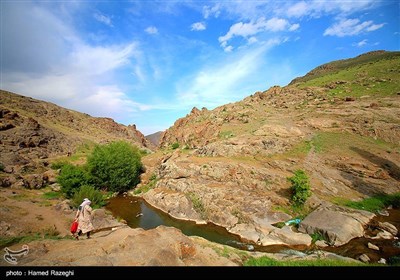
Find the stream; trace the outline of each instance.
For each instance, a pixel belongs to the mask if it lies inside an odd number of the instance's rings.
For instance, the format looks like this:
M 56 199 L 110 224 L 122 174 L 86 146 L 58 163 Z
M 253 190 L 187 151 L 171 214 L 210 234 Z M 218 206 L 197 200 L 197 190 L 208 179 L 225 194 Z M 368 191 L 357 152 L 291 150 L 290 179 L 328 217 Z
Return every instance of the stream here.
M 309 246 L 289 246 L 281 245 L 261 246 L 253 244 L 244 243 L 239 236 L 228 232 L 224 227 L 218 226 L 211 223 L 205 224 L 197 224 L 192 221 L 181 220 L 173 218 L 167 214 L 153 207 L 140 197 L 124 196 L 117 196 L 109 199 L 106 209 L 111 211 L 114 216 L 125 220 L 130 227 L 135 228 L 152 229 L 161 225 L 174 227 L 180 229 L 186 236 L 200 236 L 210 241 L 244 250 L 252 251 L 252 250 L 271 253 L 277 253 L 288 249 L 292 249 L 303 252 L 311 251 Z M 370 258 L 372 263 L 376 263 L 382 258 L 389 260 L 391 258 L 400 259 L 400 239 L 391 239 L 387 240 L 381 239 L 370 239 L 362 237 L 360 238 L 355 238 L 346 244 L 339 247 L 329 246 L 322 249 L 336 254 L 356 259 L 360 255 L 366 253 Z M 388 222 L 400 229 L 400 209 L 390 209 L 387 216 L 377 215 L 374 221 Z M 378 246 L 381 250 L 377 251 L 368 248 L 368 242 L 372 243 Z M 374 228 L 368 228 L 366 233 L 370 235 L 374 234 Z

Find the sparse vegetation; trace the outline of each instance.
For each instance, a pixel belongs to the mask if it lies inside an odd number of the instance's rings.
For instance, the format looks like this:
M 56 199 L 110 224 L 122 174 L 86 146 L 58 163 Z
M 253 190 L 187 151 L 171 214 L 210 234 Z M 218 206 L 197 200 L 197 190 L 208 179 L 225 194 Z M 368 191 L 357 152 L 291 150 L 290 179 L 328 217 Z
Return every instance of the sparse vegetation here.
M 47 200 L 57 199 L 61 197 L 62 197 L 62 193 L 61 192 L 57 192 L 52 191 L 48 192 L 47 192 L 42 195 L 42 199 L 43 198 Z
M 140 187 L 135 189 L 134 192 L 135 196 L 136 195 L 143 193 L 143 194 L 150 190 L 151 189 L 155 186 L 158 180 L 156 175 L 154 174 L 153 173 L 149 179 L 149 183 L 145 185 L 140 186 Z
M 325 240 L 325 238 L 320 232 L 316 232 L 312 234 L 310 234 L 310 235 L 312 239 L 312 244 L 315 244 L 316 241 L 321 241 Z
M 228 139 L 234 137 L 234 133 L 231 131 L 222 131 L 219 133 L 219 137 L 222 139 Z
M 176 149 L 179 148 L 179 144 L 180 143 L 176 142 L 172 144 L 171 147 L 172 149 Z
M 0 161 L 0 172 L 3 172 L 5 167 L 4 166 Z
M 291 182 L 291 193 L 292 191 L 291 199 L 292 203 L 296 206 L 302 206 L 311 195 L 311 188 L 307 174 L 302 170 L 296 170 L 293 175 L 294 176 L 286 178 Z
M 365 266 L 368 265 L 363 263 L 334 259 L 327 259 L 305 260 L 289 260 L 281 261 L 265 256 L 257 258 L 251 257 L 246 261 L 244 262 L 243 266 Z
M 206 211 L 203 203 L 201 199 L 197 194 L 193 192 L 189 192 L 188 194 L 187 192 L 187 197 L 189 198 L 193 205 L 195 211 L 200 214 L 200 215 L 204 220 L 206 217 Z
M 70 237 L 66 236 L 67 237 L 62 237 L 58 234 L 61 234 L 52 226 L 48 226 L 50 227 L 46 228 L 39 232 L 36 232 L 30 235 L 26 235 L 9 237 L 0 237 L 0 249 L 2 249 L 8 246 L 10 246 L 14 244 L 22 243 L 26 243 L 37 240 L 44 239 L 54 239 L 52 240 L 70 239 Z

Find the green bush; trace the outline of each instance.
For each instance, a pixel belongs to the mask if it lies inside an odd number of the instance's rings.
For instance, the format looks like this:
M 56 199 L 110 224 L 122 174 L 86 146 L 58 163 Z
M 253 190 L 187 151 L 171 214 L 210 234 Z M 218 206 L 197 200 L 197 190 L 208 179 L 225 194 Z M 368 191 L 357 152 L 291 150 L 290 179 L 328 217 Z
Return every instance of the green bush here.
M 96 146 L 91 155 L 88 156 L 87 163 L 89 172 L 92 177 L 92 182 L 95 186 L 103 188 L 103 187 L 110 191 L 117 192 L 121 192 L 126 191 L 135 186 L 140 182 L 140 176 L 143 167 L 141 161 L 140 151 L 135 147 L 126 142 L 119 141 L 101 146 Z
M 66 164 L 62 166 L 60 174 L 57 178 L 57 182 L 61 185 L 61 191 L 66 194 L 66 198 L 71 198 L 76 190 L 82 185 L 86 184 L 89 180 L 89 177 L 87 173 L 84 168 L 84 167 L 72 165 L 73 164 Z
M 4 166 L 1 162 L 0 164 L 0 172 L 3 172 L 5 167 Z
M 74 194 L 72 200 L 72 204 L 74 207 L 78 207 L 82 202 L 84 198 L 88 198 L 91 202 L 90 206 L 94 209 L 99 208 L 105 205 L 106 204 L 104 198 L 103 194 L 92 186 L 88 185 L 82 185 Z
M 294 176 L 286 178 L 291 182 L 291 190 L 292 194 L 291 199 L 292 203 L 296 206 L 302 206 L 311 195 L 309 179 L 305 172 L 302 170 L 296 170 L 293 175 Z
M 171 147 L 173 148 L 171 149 L 177 149 L 179 147 L 179 143 L 178 142 L 174 142 L 176 143 L 173 143 Z

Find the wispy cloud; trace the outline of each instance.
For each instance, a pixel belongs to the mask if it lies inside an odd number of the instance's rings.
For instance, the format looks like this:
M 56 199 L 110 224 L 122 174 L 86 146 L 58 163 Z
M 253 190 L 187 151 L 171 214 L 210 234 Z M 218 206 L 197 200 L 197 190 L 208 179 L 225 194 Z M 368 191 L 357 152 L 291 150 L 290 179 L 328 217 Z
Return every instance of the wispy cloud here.
M 242 98 L 249 93 L 248 85 L 251 84 L 252 78 L 256 70 L 260 68 L 264 62 L 262 58 L 265 53 L 271 48 L 276 45 L 283 42 L 278 39 L 271 39 L 260 47 L 255 48 L 237 53 L 227 61 L 222 61 L 216 64 L 203 67 L 194 75 L 186 78 L 177 85 L 177 98 L 181 106 L 189 108 L 202 104 L 204 106 L 211 108 Z M 243 84 L 243 80 L 248 82 Z
M 323 34 L 325 36 L 329 35 L 330 36 L 344 37 L 345 36 L 353 36 L 362 33 L 374 31 L 384 26 L 384 23 L 380 24 L 374 24 L 373 21 L 366 21 L 362 22 L 361 23 L 359 19 L 341 19 L 339 22 L 328 28 L 327 28 Z
M 113 27 L 113 25 L 110 17 L 103 14 L 99 12 L 97 12 L 93 14 L 93 17 L 98 21 L 107 25 L 108 26 Z
M 335 14 L 344 17 L 353 13 L 373 8 L 374 6 L 379 4 L 378 1 L 372 0 L 354 1 L 342 0 L 328 1 L 314 0 L 312 1 L 302 1 L 298 2 L 292 1 L 288 1 L 285 3 L 280 2 L 278 6 L 273 10 L 276 14 L 285 16 L 289 17 L 297 17 L 295 18 L 306 17 L 317 18 L 324 15 L 328 15 Z
M 146 33 L 151 34 L 158 34 L 158 30 L 157 28 L 153 26 L 150 26 L 146 28 L 145 31 Z
M 197 23 L 193 23 L 191 26 L 191 31 L 201 31 L 206 29 L 206 24 L 203 22 L 195 22 Z
M 368 41 L 369 40 L 365 39 L 356 43 L 353 43 L 353 46 L 362 47 L 366 45 Z

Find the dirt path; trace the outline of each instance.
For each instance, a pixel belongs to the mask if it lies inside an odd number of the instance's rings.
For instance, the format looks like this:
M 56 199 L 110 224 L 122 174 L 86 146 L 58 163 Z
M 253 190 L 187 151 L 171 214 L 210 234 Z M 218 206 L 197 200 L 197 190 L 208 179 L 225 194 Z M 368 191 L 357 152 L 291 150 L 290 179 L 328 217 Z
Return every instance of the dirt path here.
M 66 236 L 70 234 L 69 229 L 71 223 L 74 215 L 74 210 L 69 213 L 55 210 L 55 205 L 61 202 L 63 199 L 46 199 L 43 195 L 49 189 L 35 190 L 4 188 L 0 190 L 0 199 L 1 203 L 0 210 L 0 237 L 13 237 L 26 235 L 30 235 L 38 233 L 42 234 Z

